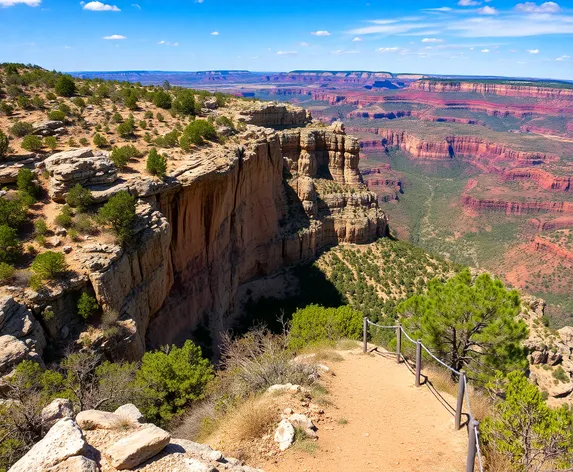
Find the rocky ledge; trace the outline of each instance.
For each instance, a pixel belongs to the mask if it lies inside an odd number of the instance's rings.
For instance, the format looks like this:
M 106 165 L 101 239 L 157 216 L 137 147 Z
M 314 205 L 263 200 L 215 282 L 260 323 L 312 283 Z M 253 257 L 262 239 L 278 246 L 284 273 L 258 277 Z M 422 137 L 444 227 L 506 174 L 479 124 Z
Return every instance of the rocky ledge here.
M 143 416 L 135 406 L 130 404 L 119 407 L 114 413 L 95 410 L 82 411 L 73 419 L 71 410 L 59 407 L 66 400 L 55 400 L 43 410 L 57 413 L 51 417 L 60 417 L 41 441 L 36 444 L 29 452 L 10 468 L 8 472 L 110 472 L 135 469 L 148 472 L 176 471 L 181 472 L 263 472 L 258 469 L 247 466 L 237 459 L 226 457 L 221 453 L 205 445 L 186 440 L 172 438 L 170 433 L 152 424 L 142 423 Z M 57 407 L 53 407 L 54 402 L 59 402 Z

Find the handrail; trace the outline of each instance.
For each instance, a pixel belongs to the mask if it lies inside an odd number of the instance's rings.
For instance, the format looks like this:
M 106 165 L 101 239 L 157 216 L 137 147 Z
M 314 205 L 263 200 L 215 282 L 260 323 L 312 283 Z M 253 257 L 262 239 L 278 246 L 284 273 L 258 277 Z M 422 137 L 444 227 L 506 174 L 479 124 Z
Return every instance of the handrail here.
M 423 349 L 436 361 L 441 365 L 460 377 L 455 422 L 457 427 L 461 427 L 460 421 L 462 413 L 463 401 L 465 399 L 469 414 L 468 427 L 468 449 L 466 467 L 466 472 L 474 472 L 476 455 L 478 460 L 479 470 L 483 472 L 483 460 L 479 440 L 479 423 L 475 418 L 471 409 L 468 381 L 465 372 L 454 369 L 436 356 L 419 340 L 412 339 L 400 324 L 393 326 L 382 326 L 372 322 L 366 317 L 364 317 L 363 342 L 364 346 L 363 351 L 367 352 L 367 331 L 368 325 L 374 326 L 383 329 L 396 329 L 397 335 L 401 333 L 411 342 L 417 346 L 416 355 L 416 377 L 415 382 L 416 386 L 420 386 L 421 358 L 421 350 Z M 398 343 L 397 362 L 400 363 L 402 358 L 401 353 L 401 343 L 398 336 Z

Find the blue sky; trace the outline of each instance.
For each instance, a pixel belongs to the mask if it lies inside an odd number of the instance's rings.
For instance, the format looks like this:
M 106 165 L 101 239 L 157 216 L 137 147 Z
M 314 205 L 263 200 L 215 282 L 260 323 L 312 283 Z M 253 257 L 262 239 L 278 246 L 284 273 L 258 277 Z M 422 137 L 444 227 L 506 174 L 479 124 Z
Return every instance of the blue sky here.
M 248 69 L 255 71 L 286 71 L 296 69 L 375 70 L 443 74 L 502 75 L 573 79 L 573 0 L 554 2 L 525 2 L 502 0 L 424 0 L 420 1 L 336 0 L 234 0 L 109 0 L 78 2 L 71 0 L 0 0 L 0 61 L 34 63 L 47 68 L 66 71 L 151 69 L 160 70 Z

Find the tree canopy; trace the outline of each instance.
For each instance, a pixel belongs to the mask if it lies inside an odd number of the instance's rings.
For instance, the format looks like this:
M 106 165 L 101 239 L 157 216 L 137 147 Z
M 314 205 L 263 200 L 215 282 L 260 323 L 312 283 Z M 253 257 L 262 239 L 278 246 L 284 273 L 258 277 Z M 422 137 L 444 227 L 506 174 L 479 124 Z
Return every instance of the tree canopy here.
M 427 293 L 415 295 L 399 305 L 397 311 L 402 317 L 404 326 L 408 329 L 439 357 L 456 370 L 466 369 L 469 377 L 485 381 L 498 371 L 507 372 L 513 369 L 524 369 L 527 365 L 526 352 L 520 343 L 527 337 L 527 328 L 524 322 L 515 318 L 520 310 L 520 300 L 516 290 L 508 291 L 500 280 L 493 280 L 488 273 L 480 275 L 472 281 L 470 270 L 466 269 L 444 283 L 434 279 L 429 283 Z

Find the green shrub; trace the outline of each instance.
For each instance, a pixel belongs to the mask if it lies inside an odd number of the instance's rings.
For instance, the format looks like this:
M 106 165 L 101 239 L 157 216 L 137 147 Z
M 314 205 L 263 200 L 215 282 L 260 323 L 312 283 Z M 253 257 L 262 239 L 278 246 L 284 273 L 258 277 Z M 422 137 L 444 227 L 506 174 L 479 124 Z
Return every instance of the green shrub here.
M 26 135 L 21 143 L 21 147 L 25 150 L 32 152 L 37 152 L 42 149 L 43 143 L 41 137 L 34 135 Z
M 162 148 L 170 148 L 178 146 L 179 142 L 179 137 L 180 133 L 176 130 L 171 131 L 162 136 L 158 137 L 154 140 L 154 144 Z
M 25 203 L 22 199 L 9 200 L 0 196 L 0 225 L 6 225 L 15 228 L 19 227 L 23 223 L 24 223 L 27 217 L 27 209 Z
M 17 230 L 2 223 L 0 226 L 0 262 L 12 262 L 20 256 L 22 252 L 22 245 Z
M 125 168 L 130 159 L 139 155 L 138 151 L 134 146 L 130 145 L 119 147 L 114 147 L 111 153 L 110 158 L 117 168 L 121 170 Z
M 78 301 L 77 306 L 78 313 L 82 318 L 87 319 L 96 312 L 99 308 L 96 298 L 86 293 L 84 291 Z
M 500 392 L 498 384 L 504 383 L 500 377 L 489 383 L 488 387 L 496 397 L 504 398 L 496 403 L 493 415 L 484 419 L 480 426 L 481 435 L 487 448 L 502 456 L 513 466 L 511 470 L 522 472 L 537 470 L 569 470 L 573 463 L 573 415 L 565 405 L 557 409 L 550 408 L 545 402 L 539 389 L 529 381 L 522 372 L 510 372 L 507 377 L 506 384 Z
M 1 130 L 0 133 L 0 159 L 2 159 L 7 155 L 9 148 L 9 139 Z
M 129 138 L 133 136 L 135 131 L 135 123 L 133 118 L 131 118 L 118 125 L 117 130 L 118 134 L 122 137 L 125 138 Z
M 11 279 L 13 277 L 15 270 L 14 266 L 10 264 L 4 262 L 0 262 L 0 281 L 1 283 L 5 283 Z
M 50 251 L 45 252 L 37 255 L 32 263 L 31 268 L 35 274 L 44 280 L 51 280 L 66 270 L 67 266 L 64 254 L 62 253 Z
M 220 116 L 215 121 L 218 126 L 222 126 L 227 127 L 234 130 L 235 128 L 233 123 L 232 120 L 225 116 Z
M 570 380 L 569 376 L 563 368 L 562 366 L 558 366 L 554 371 L 553 369 L 552 375 L 555 379 L 559 381 L 559 382 L 568 383 Z
M 52 92 L 48 92 L 46 95 L 46 99 L 50 101 L 56 100 L 57 98 L 57 96 Z
M 94 232 L 94 223 L 91 217 L 86 214 L 80 214 L 75 218 L 74 222 L 74 226 L 75 230 L 84 233 L 90 233 Z M 70 238 L 74 239 L 71 234 L 69 231 Z
M 39 219 L 34 222 L 35 235 L 39 235 L 44 236 L 47 234 L 48 228 L 46 223 L 44 219 Z
M 136 375 L 136 382 L 143 390 L 143 412 L 146 418 L 155 423 L 164 424 L 183 412 L 186 407 L 204 397 L 206 388 L 209 383 L 213 378 L 213 369 L 208 360 L 202 357 L 201 349 L 188 339 L 181 348 L 172 346 L 167 353 L 162 351 L 146 352 L 143 357 L 140 369 Z
M 289 333 L 289 346 L 293 349 L 298 350 L 310 344 L 322 341 L 335 341 L 343 338 L 356 339 L 360 339 L 362 333 L 363 323 L 363 314 L 347 306 L 343 306 L 338 308 L 326 308 L 316 305 L 310 305 L 302 309 L 297 310 L 294 314 L 292 320 L 291 329 Z
M 153 100 L 154 105 L 160 108 L 165 109 L 170 109 L 172 105 L 172 99 L 170 94 L 162 90 L 158 90 L 154 95 Z M 158 118 L 159 120 L 159 113 Z
M 36 180 L 36 176 L 30 169 L 26 168 L 22 168 L 18 171 L 17 180 L 17 186 L 20 191 L 31 196 L 35 199 L 39 196 L 40 192 L 40 188 Z
M 79 212 L 83 212 L 93 203 L 93 199 L 92 192 L 88 189 L 84 188 L 81 184 L 78 183 L 71 189 L 66 196 L 66 203 L 72 207 L 77 208 Z
M 73 99 L 73 103 L 81 110 L 85 109 L 86 107 L 86 103 L 84 99 L 80 97 L 77 97 Z
M 144 118 L 147 120 L 153 119 L 153 113 L 150 111 L 146 111 L 144 114 Z
M 99 133 L 95 133 L 93 139 L 93 144 L 99 148 L 104 148 L 108 146 L 108 142 L 106 138 Z
M 117 112 L 115 112 L 112 118 L 112 121 L 116 123 L 122 123 L 123 121 L 123 117 Z
M 49 150 L 53 152 L 57 147 L 58 143 L 56 137 L 52 136 L 46 136 L 44 139 L 44 146 L 48 148 Z
M 32 105 L 31 101 L 27 96 L 23 95 L 22 95 L 17 98 L 17 101 L 18 107 L 24 110 L 28 110 L 32 109 Z
M 76 88 L 74 80 L 70 76 L 64 75 L 57 80 L 55 87 L 55 91 L 59 96 L 66 97 L 70 97 L 74 95 Z
M 15 123 L 14 124 L 10 129 L 10 134 L 11 134 L 16 137 L 23 137 L 28 135 L 32 133 L 33 131 L 33 125 L 30 123 L 19 121 Z
M 114 233 L 118 238 L 121 243 L 126 243 L 130 242 L 133 236 L 133 227 L 136 217 L 136 202 L 134 197 L 125 191 L 121 191 L 109 199 L 109 201 L 98 211 L 98 218 L 101 223 L 111 226 Z
M 185 150 L 189 150 L 192 145 L 201 145 L 207 140 L 213 140 L 217 138 L 216 130 L 212 124 L 205 120 L 195 120 L 186 127 L 180 139 L 180 146 Z
M 150 174 L 155 175 L 161 178 L 165 176 L 167 168 L 167 161 L 165 157 L 159 154 L 155 148 L 152 148 L 149 153 L 146 166 L 147 170 Z
M 69 205 L 67 204 L 62 207 L 62 208 L 59 214 L 56 216 L 55 221 L 56 224 L 64 228 L 68 228 L 72 227 L 73 223 L 73 213 Z
M 59 110 L 53 110 L 49 112 L 48 112 L 47 116 L 49 120 L 58 121 L 63 121 L 66 119 L 66 115 L 63 111 Z
M 86 147 L 89 145 L 89 142 L 87 138 L 83 137 L 79 140 L 80 145 Z
M 184 115 L 194 115 L 196 112 L 196 104 L 194 95 L 193 91 L 187 89 L 183 89 L 177 92 L 175 101 L 172 104 L 172 109 L 177 113 Z
M 33 108 L 38 109 L 36 110 L 41 110 L 45 107 L 45 103 L 44 100 L 37 95 L 35 95 L 32 99 L 31 103 L 32 103 Z
M 158 121 L 161 122 L 165 121 L 164 115 L 158 112 L 156 116 Z
M 8 102 L 4 101 L 0 101 L 0 112 L 7 116 L 11 116 L 13 113 L 13 108 Z

